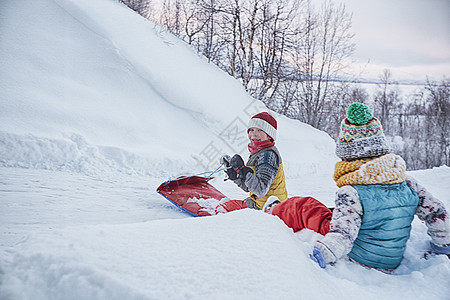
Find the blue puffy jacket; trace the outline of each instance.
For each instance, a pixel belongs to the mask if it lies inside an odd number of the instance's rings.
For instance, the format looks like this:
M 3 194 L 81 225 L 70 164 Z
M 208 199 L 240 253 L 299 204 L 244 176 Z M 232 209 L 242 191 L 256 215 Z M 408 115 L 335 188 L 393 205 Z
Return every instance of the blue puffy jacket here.
M 348 256 L 358 262 L 368 266 L 383 269 L 394 269 L 400 264 L 410 235 L 411 225 L 418 205 L 419 199 L 417 193 L 408 186 L 405 181 L 399 184 L 385 185 L 376 184 L 372 185 L 352 185 L 358 192 L 359 199 L 363 208 L 363 214 L 361 227 L 352 249 Z

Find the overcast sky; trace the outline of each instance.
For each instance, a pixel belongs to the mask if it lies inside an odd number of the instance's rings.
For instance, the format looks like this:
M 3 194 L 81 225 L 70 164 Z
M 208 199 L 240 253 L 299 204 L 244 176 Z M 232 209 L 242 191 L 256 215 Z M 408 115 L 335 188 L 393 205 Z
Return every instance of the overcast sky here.
M 386 68 L 390 69 L 395 80 L 410 79 L 425 80 L 427 75 L 431 78 L 439 80 L 450 77 L 450 0 L 334 0 L 338 2 L 343 2 L 346 6 L 346 10 L 353 13 L 353 30 L 355 34 L 354 41 L 357 47 L 354 58 L 358 62 L 363 64 L 370 60 L 370 64 L 366 65 L 364 77 L 378 77 L 382 70 Z

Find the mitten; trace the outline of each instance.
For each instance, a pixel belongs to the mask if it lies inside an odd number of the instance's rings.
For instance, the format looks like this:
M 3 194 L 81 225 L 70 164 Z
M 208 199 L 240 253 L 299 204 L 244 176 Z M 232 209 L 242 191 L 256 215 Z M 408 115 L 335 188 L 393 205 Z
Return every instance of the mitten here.
M 431 252 L 432 254 L 443 255 L 447 255 L 450 259 L 450 245 L 443 246 L 439 246 L 431 242 L 430 243 L 431 248 Z
M 311 256 L 310 257 L 314 262 L 318 263 L 321 268 L 325 269 L 326 267 L 325 259 L 324 258 L 322 252 L 318 249 L 320 248 L 314 247 L 313 253 L 309 255 Z
M 233 169 L 237 170 L 245 166 L 242 158 L 239 154 L 235 154 L 230 160 L 230 165 Z
M 236 154 L 231 158 L 230 162 L 230 166 L 237 172 L 239 178 L 242 178 L 242 180 L 245 180 L 246 176 L 249 172 L 253 172 L 252 169 L 246 166 L 245 165 L 243 160 L 241 156 L 237 154 Z

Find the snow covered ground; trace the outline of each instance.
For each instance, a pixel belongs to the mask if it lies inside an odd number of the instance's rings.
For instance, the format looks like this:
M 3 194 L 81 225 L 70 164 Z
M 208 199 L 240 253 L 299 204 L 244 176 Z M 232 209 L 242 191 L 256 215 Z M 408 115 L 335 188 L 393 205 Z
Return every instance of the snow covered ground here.
M 193 174 L 217 168 L 217 157 L 222 153 L 246 155 L 245 127 L 249 117 L 264 108 L 261 103 L 250 98 L 236 81 L 200 58 L 181 42 L 120 4 L 109 0 L 2 0 L 0 7 L 0 155 L 0 299 L 435 299 L 450 299 L 450 260 L 444 257 L 422 258 L 428 243 L 425 226 L 416 218 L 404 260 L 394 275 L 388 275 L 343 261 L 323 270 L 310 260 L 311 243 L 317 235 L 309 230 L 295 234 L 277 218 L 257 211 L 245 210 L 212 217 L 194 218 L 182 212 L 156 193 L 155 188 L 170 177 Z M 301 123 L 279 116 L 279 136 L 277 144 L 284 158 L 289 195 L 311 195 L 332 207 L 336 188 L 331 178 L 335 161 L 334 143 L 328 135 Z M 444 166 L 436 169 L 410 172 L 450 208 L 450 169 Z M 245 194 L 219 174 L 211 183 L 230 198 L 244 198 Z

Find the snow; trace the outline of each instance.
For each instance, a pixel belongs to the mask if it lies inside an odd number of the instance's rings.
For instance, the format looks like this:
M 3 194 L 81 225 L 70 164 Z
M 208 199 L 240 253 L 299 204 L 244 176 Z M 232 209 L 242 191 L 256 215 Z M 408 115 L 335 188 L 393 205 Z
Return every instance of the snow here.
M 295 234 L 276 217 L 252 210 L 245 210 L 211 217 L 193 218 L 156 193 L 155 189 L 170 177 L 194 174 L 218 168 L 217 156 L 226 153 L 247 155 L 245 129 L 246 123 L 251 115 L 264 109 L 262 104 L 248 96 L 238 82 L 194 53 L 185 44 L 115 1 L 103 0 L 3 0 L 0 4 L 0 78 L 0 299 L 344 299 L 450 299 L 450 262 L 446 257 L 436 256 L 426 260 L 422 258 L 429 240 L 424 224 L 415 218 L 404 261 L 392 276 L 344 261 L 322 270 L 307 257 L 318 234 L 307 230 Z M 278 116 L 279 126 L 277 144 L 283 156 L 289 196 L 312 196 L 332 207 L 336 188 L 331 175 L 337 158 L 334 154 L 334 141 L 326 134 L 304 124 Z M 450 208 L 450 168 L 443 166 L 435 169 L 409 172 Z M 211 183 L 231 199 L 242 199 L 247 195 L 220 174 Z

